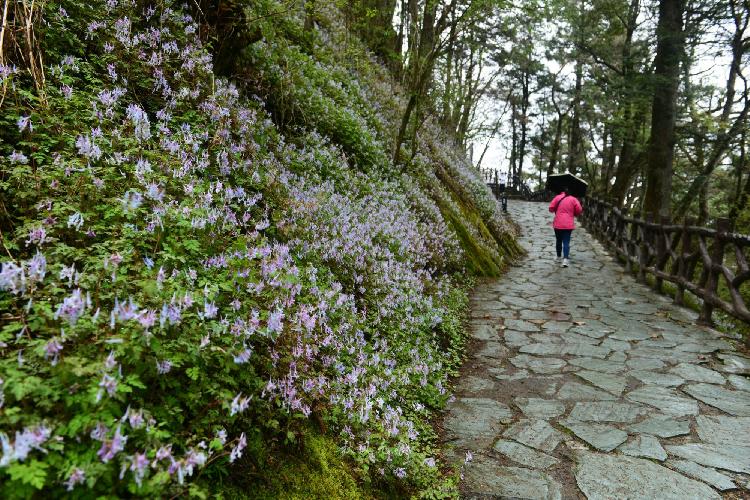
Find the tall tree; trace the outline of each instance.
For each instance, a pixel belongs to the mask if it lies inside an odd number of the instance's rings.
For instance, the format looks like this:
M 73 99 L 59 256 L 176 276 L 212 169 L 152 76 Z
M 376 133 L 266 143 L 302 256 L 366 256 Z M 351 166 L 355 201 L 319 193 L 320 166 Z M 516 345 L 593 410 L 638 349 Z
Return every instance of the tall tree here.
M 651 131 L 647 153 L 646 190 L 643 206 L 643 212 L 655 217 L 671 216 L 671 194 L 675 137 L 675 128 L 677 109 L 677 97 L 680 75 L 680 65 L 684 52 L 684 41 L 683 20 L 685 0 L 659 0 L 659 17 L 657 27 L 657 45 L 654 68 L 654 92 L 651 111 Z

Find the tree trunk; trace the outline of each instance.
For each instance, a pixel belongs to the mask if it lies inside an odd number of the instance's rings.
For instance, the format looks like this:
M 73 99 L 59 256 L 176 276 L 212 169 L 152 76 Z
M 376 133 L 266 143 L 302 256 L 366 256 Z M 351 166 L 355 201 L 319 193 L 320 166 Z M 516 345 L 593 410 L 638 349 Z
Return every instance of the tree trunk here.
M 520 120 L 521 132 L 518 155 L 517 159 L 518 165 L 518 170 L 517 174 L 521 183 L 522 181 L 523 167 L 526 150 L 528 130 L 528 110 L 530 103 L 530 68 L 527 66 L 524 70 L 522 80 L 522 91 L 521 114 Z
M 555 127 L 555 133 L 550 153 L 549 165 L 547 171 L 547 176 L 553 175 L 555 173 L 557 166 L 563 127 L 563 120 L 564 116 L 562 114 L 558 114 L 558 116 Z
M 673 160 L 675 140 L 676 107 L 680 64 L 684 50 L 683 16 L 684 0 L 659 0 L 659 18 L 657 28 L 657 48 L 655 60 L 654 83 L 654 95 L 652 103 L 651 130 L 648 149 L 647 184 L 643 209 L 645 214 L 650 214 L 655 218 L 671 216 L 671 183 L 673 172 Z
M 568 163 L 567 167 L 568 171 L 574 174 L 578 172 L 578 167 L 583 165 L 583 149 L 581 128 L 580 124 L 581 118 L 581 108 L 580 104 L 582 87 L 583 63 L 579 53 L 576 59 L 576 66 L 575 73 L 576 77 L 573 101 L 570 135 L 570 140 L 568 146 Z
M 516 167 L 517 139 L 517 120 L 515 98 L 511 104 L 511 130 L 512 134 L 511 139 L 510 168 L 511 176 L 509 180 L 512 187 L 517 187 L 517 171 Z

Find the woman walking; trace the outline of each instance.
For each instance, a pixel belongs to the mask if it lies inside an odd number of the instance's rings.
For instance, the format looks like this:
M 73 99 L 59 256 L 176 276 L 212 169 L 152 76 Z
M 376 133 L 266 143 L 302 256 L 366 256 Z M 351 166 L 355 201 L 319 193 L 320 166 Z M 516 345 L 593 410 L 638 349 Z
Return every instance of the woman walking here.
M 569 261 L 570 240 L 575 224 L 574 219 L 582 213 L 582 207 L 578 199 L 569 193 L 567 188 L 552 200 L 549 207 L 549 211 L 555 214 L 553 224 L 556 240 L 556 257 L 555 262 L 559 262 L 562 255 L 562 267 L 568 267 Z

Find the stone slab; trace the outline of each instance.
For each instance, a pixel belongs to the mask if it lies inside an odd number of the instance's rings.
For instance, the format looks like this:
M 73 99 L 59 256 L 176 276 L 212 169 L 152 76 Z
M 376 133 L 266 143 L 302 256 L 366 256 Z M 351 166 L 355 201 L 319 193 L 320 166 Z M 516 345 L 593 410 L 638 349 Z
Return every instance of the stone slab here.
M 560 462 L 555 458 L 547 454 L 513 441 L 505 440 L 499 440 L 494 446 L 494 450 L 506 456 L 515 462 L 525 466 L 540 469 L 546 469 Z
M 518 331 L 527 332 L 539 332 L 540 330 L 539 325 L 536 324 L 529 321 L 523 320 L 507 319 L 503 322 L 506 328 Z
M 740 473 L 750 474 L 750 447 L 726 445 L 721 445 L 706 443 L 690 443 L 682 445 L 671 445 L 666 446 L 668 453 L 684 459 L 690 460 L 699 464 Z
M 618 448 L 623 453 L 630 456 L 648 458 L 654 459 L 659 461 L 663 461 L 667 459 L 667 454 L 656 437 L 644 434 L 636 436 L 632 439 Z
M 472 337 L 479 340 L 497 340 L 499 337 L 498 329 L 495 325 L 481 324 L 471 327 L 471 333 Z
M 625 341 L 617 340 L 610 338 L 608 338 L 601 342 L 600 346 L 604 347 L 609 348 L 615 351 L 626 351 L 630 350 L 632 346 L 631 346 L 629 342 Z
M 624 377 L 606 373 L 584 370 L 582 371 L 576 372 L 576 375 L 591 384 L 615 395 L 620 396 L 624 390 L 627 384 L 627 379 Z
M 658 359 L 646 358 L 633 358 L 626 361 L 627 367 L 633 370 L 658 370 L 663 368 L 666 366 L 664 362 Z
M 729 375 L 728 378 L 729 381 L 732 386 L 739 390 L 750 392 L 750 380 L 746 377 L 739 375 Z
M 517 348 L 527 344 L 533 343 L 534 342 L 528 338 L 525 333 L 519 332 L 506 330 L 503 334 L 503 340 L 507 346 Z
M 641 499 L 678 500 L 691 499 L 718 499 L 722 498 L 708 486 L 648 460 L 619 455 L 601 454 L 582 451 L 576 455 L 577 462 L 575 474 L 577 484 L 588 500 Z
M 487 398 L 460 398 L 450 405 L 448 414 L 444 420 L 443 425 L 448 435 L 463 443 L 475 442 L 480 445 L 489 444 L 493 441 L 493 437 L 498 434 L 502 427 L 501 422 L 512 417 L 512 413 L 509 407 L 497 401 Z
M 647 385 L 656 385 L 668 387 L 675 387 L 685 383 L 684 379 L 676 375 L 669 373 L 662 373 L 645 370 L 633 370 L 628 373 L 628 375 L 638 380 Z
M 573 382 L 567 382 L 559 389 L 557 396 L 558 399 L 580 401 L 608 401 L 615 400 L 618 398 L 611 394 L 584 384 Z
M 557 356 L 566 355 L 590 357 L 604 359 L 612 351 L 608 348 L 605 348 L 588 344 L 578 343 L 539 343 L 524 345 L 518 350 L 522 353 L 546 356 Z
M 726 373 L 750 375 L 750 358 L 734 354 L 729 354 L 723 353 L 716 356 L 723 361 L 723 364 L 718 367 L 719 370 Z
M 518 368 L 524 368 L 540 374 L 546 374 L 559 373 L 566 364 L 566 361 L 556 358 L 544 358 L 532 356 L 525 354 L 521 354 L 509 359 L 512 364 Z
M 671 460 L 666 463 L 675 469 L 686 475 L 699 480 L 712 486 L 720 491 L 724 491 L 737 488 L 731 478 L 713 469 L 702 466 L 690 461 L 684 460 Z
M 528 446 L 544 452 L 551 453 L 557 446 L 564 436 L 547 422 L 539 419 L 521 419 L 504 432 L 503 436 Z
M 682 435 L 686 435 L 690 433 L 690 422 L 686 420 L 677 420 L 670 416 L 660 415 L 651 417 L 629 427 L 629 431 L 657 436 L 663 438 L 668 438 Z
M 698 406 L 696 401 L 680 395 L 676 391 L 660 386 L 645 386 L 625 394 L 626 399 L 635 402 L 645 403 L 655 407 L 665 414 L 676 416 L 694 415 L 698 414 Z
M 510 351 L 501 342 L 487 341 L 481 349 L 477 351 L 476 356 L 477 358 L 502 359 L 506 358 Z
M 458 387 L 463 390 L 467 391 L 469 393 L 473 394 L 494 388 L 494 382 L 485 378 L 481 377 L 473 376 L 468 376 L 460 380 Z
M 686 380 L 721 385 L 725 383 L 725 378 L 719 373 L 713 370 L 695 364 L 681 363 L 670 370 L 670 372 Z
M 558 392 L 557 390 L 557 399 L 580 401 L 613 401 L 617 399 L 617 397 L 607 392 L 597 389 L 585 384 L 580 384 L 577 382 L 565 382 L 562 386 Z
M 597 402 L 580 402 L 576 403 L 568 418 L 573 421 L 590 422 L 601 422 L 630 423 L 634 422 L 641 416 L 650 411 L 644 406 L 610 401 L 599 401 Z
M 565 412 L 566 406 L 564 402 L 552 400 L 548 400 L 539 398 L 515 398 L 515 404 L 519 407 L 526 417 L 547 420 L 559 416 Z
M 574 365 L 589 371 L 594 371 L 608 373 L 618 373 L 625 370 L 625 365 L 621 363 L 617 363 L 609 360 L 604 360 L 593 358 L 582 357 L 580 358 L 572 358 L 568 360 L 569 365 Z
M 692 384 L 684 387 L 683 391 L 705 403 L 720 409 L 734 416 L 750 416 L 750 393 L 742 391 L 733 391 L 711 384 L 700 384 Z
M 579 438 L 594 447 L 602 451 L 611 451 L 627 440 L 627 433 L 614 427 L 608 425 L 586 422 L 579 422 L 570 420 L 560 421 L 560 424 L 569 430 Z
M 542 472 L 523 468 L 502 466 L 495 460 L 488 457 L 478 456 L 465 467 L 462 490 L 464 498 L 478 498 L 474 495 L 480 495 L 485 498 L 508 498 L 550 500 L 558 500 L 562 498 L 561 486 L 548 475 Z
M 697 433 L 701 440 L 708 443 L 733 445 L 750 447 L 750 417 L 707 416 L 700 415 L 696 417 L 696 427 Z
M 651 335 L 647 332 L 643 330 L 640 331 L 636 330 L 621 330 L 614 333 L 609 336 L 609 337 L 616 340 L 625 341 L 638 341 L 650 339 Z

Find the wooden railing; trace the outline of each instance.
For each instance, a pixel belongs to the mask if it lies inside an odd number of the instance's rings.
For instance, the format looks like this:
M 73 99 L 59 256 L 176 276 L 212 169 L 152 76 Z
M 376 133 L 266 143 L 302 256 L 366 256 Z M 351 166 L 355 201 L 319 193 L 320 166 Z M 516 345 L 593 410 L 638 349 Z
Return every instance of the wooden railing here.
M 750 314 L 746 298 L 750 296 L 750 283 L 743 286 L 750 278 L 747 253 L 750 249 L 750 236 L 732 233 L 732 223 L 727 219 L 718 219 L 715 228 L 695 226 L 693 220 L 689 219 L 683 224 L 675 224 L 668 220 L 644 220 L 629 216 L 627 212 L 597 199 L 585 198 L 582 219 L 583 225 L 596 237 L 612 248 L 624 262 L 628 272 L 635 273 L 640 282 L 647 283 L 647 275 L 654 277 L 654 286 L 660 293 L 664 293 L 664 280 L 674 285 L 674 302 L 682 306 L 686 289 L 702 302 L 698 323 L 713 324 L 713 309 L 718 309 L 738 319 L 750 324 Z

